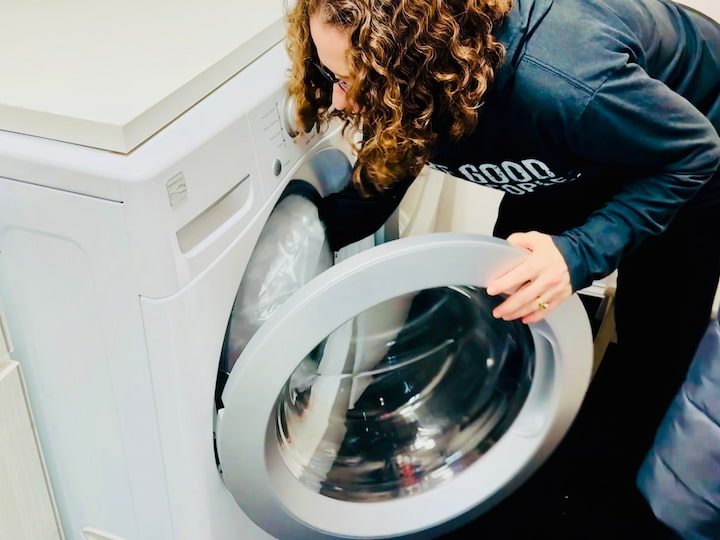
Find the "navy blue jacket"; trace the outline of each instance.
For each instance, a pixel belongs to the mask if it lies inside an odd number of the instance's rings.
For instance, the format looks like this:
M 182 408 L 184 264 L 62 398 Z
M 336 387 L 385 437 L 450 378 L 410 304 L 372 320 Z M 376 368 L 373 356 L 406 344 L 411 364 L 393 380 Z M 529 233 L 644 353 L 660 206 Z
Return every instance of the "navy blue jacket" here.
M 608 181 L 618 185 L 613 195 L 597 201 L 596 210 L 583 224 L 553 238 L 569 266 L 574 291 L 615 270 L 621 259 L 648 237 L 662 232 L 682 205 L 691 200 L 706 182 L 720 183 L 720 27 L 702 15 L 666 0 L 516 0 L 512 11 L 494 35 L 507 46 L 507 57 L 482 105 L 479 124 L 473 134 L 456 143 L 438 147 L 430 166 L 454 176 L 496 188 L 511 196 L 559 193 L 571 183 Z M 375 231 L 398 205 L 412 179 L 400 181 L 382 195 L 363 200 L 352 187 L 326 198 L 319 209 L 334 249 Z M 720 187 L 703 193 L 720 195 Z

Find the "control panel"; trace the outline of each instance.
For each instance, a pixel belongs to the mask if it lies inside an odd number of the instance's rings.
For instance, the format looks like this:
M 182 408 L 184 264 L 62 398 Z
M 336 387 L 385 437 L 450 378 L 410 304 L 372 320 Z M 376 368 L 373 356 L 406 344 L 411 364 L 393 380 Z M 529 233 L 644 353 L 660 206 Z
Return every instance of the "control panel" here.
M 250 127 L 261 177 L 266 197 L 270 195 L 298 162 L 319 139 L 319 134 L 314 130 L 309 133 L 304 133 L 295 126 L 295 120 L 294 103 L 287 97 L 284 86 L 257 106 L 249 115 Z

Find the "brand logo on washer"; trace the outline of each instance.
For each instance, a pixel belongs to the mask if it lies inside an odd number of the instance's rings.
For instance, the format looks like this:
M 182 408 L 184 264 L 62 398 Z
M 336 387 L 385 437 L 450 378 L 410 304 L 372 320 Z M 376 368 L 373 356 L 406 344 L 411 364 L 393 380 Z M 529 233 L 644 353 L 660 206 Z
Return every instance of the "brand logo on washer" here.
M 179 173 L 167 181 L 166 182 L 166 188 L 170 205 L 171 207 L 175 207 L 187 198 L 187 187 L 183 173 Z

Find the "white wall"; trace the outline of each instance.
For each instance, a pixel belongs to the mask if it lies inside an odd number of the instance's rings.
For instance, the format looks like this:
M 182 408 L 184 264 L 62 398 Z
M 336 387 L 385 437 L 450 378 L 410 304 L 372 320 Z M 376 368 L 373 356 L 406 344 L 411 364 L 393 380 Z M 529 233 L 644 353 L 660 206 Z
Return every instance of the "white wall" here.
M 678 0 L 676 3 L 691 7 L 696 10 L 704 13 L 720 22 L 720 2 L 717 0 Z
M 403 236 L 433 232 L 467 232 L 491 235 L 498 209 L 499 202 L 502 196 L 502 192 L 449 176 L 426 167 L 407 193 L 400 207 L 400 228 Z

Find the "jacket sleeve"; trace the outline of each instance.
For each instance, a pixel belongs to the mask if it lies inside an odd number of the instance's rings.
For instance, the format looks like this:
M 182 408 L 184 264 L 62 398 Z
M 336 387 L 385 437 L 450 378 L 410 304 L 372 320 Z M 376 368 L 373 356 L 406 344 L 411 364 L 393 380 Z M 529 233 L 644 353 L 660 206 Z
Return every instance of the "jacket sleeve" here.
M 696 107 L 662 83 L 649 77 L 637 64 L 628 64 L 608 77 L 586 106 L 568 139 L 573 151 L 593 162 L 616 166 L 633 172 L 632 177 L 614 197 L 579 226 L 553 238 L 568 264 L 574 291 L 587 286 L 595 279 L 603 277 L 617 268 L 622 257 L 631 252 L 648 237 L 662 233 L 676 214 L 716 172 L 720 163 L 720 139 L 715 127 Z M 720 106 L 720 97 L 715 96 L 715 107 Z
M 320 218 L 325 223 L 328 240 L 332 249 L 336 251 L 345 246 L 368 236 L 378 230 L 392 214 L 399 205 L 415 177 L 408 177 L 395 183 L 385 191 L 368 196 L 362 196 L 351 183 L 341 191 L 331 194 L 317 201 Z

